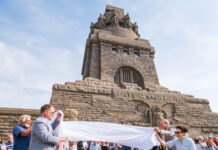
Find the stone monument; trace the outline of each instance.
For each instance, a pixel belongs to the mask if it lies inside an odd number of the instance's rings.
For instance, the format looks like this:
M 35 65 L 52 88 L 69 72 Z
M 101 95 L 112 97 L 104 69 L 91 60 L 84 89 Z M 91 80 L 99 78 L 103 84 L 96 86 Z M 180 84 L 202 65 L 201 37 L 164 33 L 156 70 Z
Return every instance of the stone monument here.
M 186 124 L 190 129 L 190 135 L 194 136 L 212 133 L 218 136 L 218 114 L 211 112 L 208 100 L 204 99 L 196 98 L 190 95 L 182 94 L 177 91 L 171 91 L 160 85 L 156 71 L 154 61 L 155 49 L 150 45 L 149 40 L 141 39 L 138 30 L 138 26 L 136 22 L 132 23 L 128 13 L 124 16 L 124 10 L 116 7 L 107 5 L 105 13 L 100 15 L 96 23 L 91 23 L 90 32 L 86 44 L 82 70 L 83 80 L 72 82 L 66 82 L 64 85 L 60 84 L 53 84 L 53 91 L 50 103 L 62 111 L 74 109 L 78 112 L 78 120 L 100 121 L 127 124 L 141 126 L 158 126 L 161 119 L 166 117 L 173 125 Z M 72 120 L 69 117 L 65 120 Z
M 193 137 L 200 135 L 205 135 L 211 133 L 218 137 L 218 114 L 211 112 L 208 100 L 204 99 L 196 98 L 190 95 L 182 94 L 177 91 L 171 91 L 160 85 L 156 71 L 154 61 L 155 49 L 150 45 L 149 41 L 141 38 L 138 32 L 138 26 L 136 22 L 132 24 L 129 14 L 124 15 L 123 9 L 107 5 L 104 14 L 100 14 L 96 23 L 91 23 L 89 35 L 86 44 L 82 70 L 83 80 L 72 82 L 67 82 L 64 84 L 54 84 L 50 103 L 58 109 L 64 110 L 65 120 L 71 120 L 100 121 L 126 124 L 149 127 L 159 125 L 159 121 L 163 118 L 167 118 L 172 125 L 184 124 L 188 125 L 190 129 L 189 135 Z M 36 118 L 39 114 L 39 110 L 24 109 L 0 108 L 0 135 L 5 135 L 11 132 L 13 127 L 17 124 L 18 117 L 22 114 L 29 114 Z

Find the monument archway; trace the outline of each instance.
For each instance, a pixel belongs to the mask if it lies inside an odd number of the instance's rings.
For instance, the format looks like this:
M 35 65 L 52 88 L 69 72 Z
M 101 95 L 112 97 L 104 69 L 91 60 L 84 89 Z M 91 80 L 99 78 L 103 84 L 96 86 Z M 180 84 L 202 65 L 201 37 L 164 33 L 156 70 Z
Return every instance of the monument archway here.
M 136 84 L 141 87 L 143 88 L 144 86 L 143 78 L 139 72 L 135 69 L 131 67 L 125 66 L 118 68 L 116 72 L 115 71 L 114 79 L 114 83 L 120 85 L 120 83 L 131 83 Z

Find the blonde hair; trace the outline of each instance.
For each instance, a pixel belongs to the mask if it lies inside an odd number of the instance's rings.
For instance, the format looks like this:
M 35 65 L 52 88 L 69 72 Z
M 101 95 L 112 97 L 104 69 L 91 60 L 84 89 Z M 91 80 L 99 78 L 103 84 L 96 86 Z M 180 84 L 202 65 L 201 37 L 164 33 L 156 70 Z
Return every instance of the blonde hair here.
M 198 136 L 197 139 L 201 139 L 204 140 L 203 136 Z
M 25 121 L 27 119 L 25 118 L 30 118 L 31 120 L 31 116 L 29 115 L 23 114 L 25 115 L 21 115 L 19 118 L 18 123 L 19 125 L 21 121 Z

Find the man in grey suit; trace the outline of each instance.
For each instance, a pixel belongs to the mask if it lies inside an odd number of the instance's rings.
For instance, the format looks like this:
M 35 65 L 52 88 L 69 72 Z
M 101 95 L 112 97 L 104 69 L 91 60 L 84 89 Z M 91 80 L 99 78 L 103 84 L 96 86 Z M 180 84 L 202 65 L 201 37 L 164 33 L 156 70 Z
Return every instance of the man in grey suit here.
M 54 113 L 55 111 L 53 106 L 48 104 L 46 104 L 42 106 L 40 111 L 41 115 L 33 122 L 31 138 L 29 148 L 29 150 L 55 150 L 60 143 L 61 142 L 66 142 L 67 140 L 67 138 L 65 137 L 61 137 L 61 138 L 54 136 L 54 132 L 53 134 L 54 129 L 58 126 L 61 116 L 60 112 L 59 114 L 58 114 L 56 119 L 52 125 L 50 122 L 50 121 L 54 115 Z

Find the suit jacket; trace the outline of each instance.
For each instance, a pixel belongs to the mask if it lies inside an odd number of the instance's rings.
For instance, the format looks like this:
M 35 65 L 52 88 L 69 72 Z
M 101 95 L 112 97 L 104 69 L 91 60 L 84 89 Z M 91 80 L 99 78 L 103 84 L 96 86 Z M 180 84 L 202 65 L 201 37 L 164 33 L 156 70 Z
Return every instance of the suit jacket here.
M 52 125 L 54 128 L 58 126 L 57 125 L 58 121 L 54 121 L 53 125 L 45 118 L 41 116 L 40 116 L 33 122 L 31 138 L 30 143 L 29 150 L 55 150 L 57 145 L 59 145 L 59 138 L 55 136 L 54 137 Z

